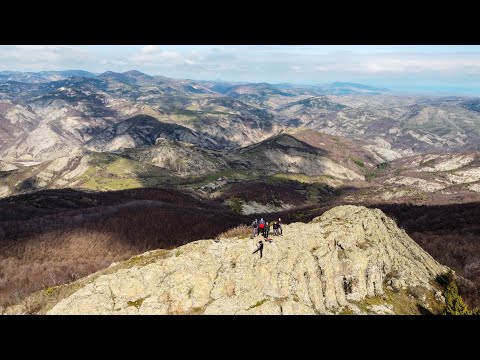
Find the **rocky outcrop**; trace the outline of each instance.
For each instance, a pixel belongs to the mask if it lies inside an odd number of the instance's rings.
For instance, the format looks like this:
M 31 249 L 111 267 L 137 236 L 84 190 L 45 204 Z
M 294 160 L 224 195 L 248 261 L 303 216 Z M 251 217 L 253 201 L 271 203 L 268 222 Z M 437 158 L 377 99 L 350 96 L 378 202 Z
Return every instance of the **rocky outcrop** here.
M 356 206 L 340 206 L 325 213 L 308 224 L 296 223 L 284 226 L 284 236 L 274 238 L 273 242 L 265 244 L 262 258 L 253 252 L 257 239 L 222 239 L 218 242 L 211 240 L 196 241 L 176 249 L 152 251 L 118 264 L 113 264 L 111 269 L 98 276 L 90 276 L 88 281 L 80 280 L 81 288 L 55 305 L 47 314 L 308 314 L 367 313 L 391 314 L 401 312 L 395 297 L 403 296 L 409 301 L 413 301 L 408 289 L 421 289 L 426 295 L 423 300 L 435 298 L 434 278 L 448 269 L 438 263 L 380 210 Z
M 167 139 L 176 140 L 198 145 L 207 148 L 216 148 L 217 144 L 215 140 L 210 138 L 204 134 L 193 131 L 186 127 L 179 125 L 162 122 L 151 116 L 145 115 L 137 115 L 112 125 L 97 133 L 95 137 L 88 141 L 86 145 L 88 149 L 99 151 L 116 151 L 120 149 L 150 146 L 156 144 L 157 140 L 162 139 Z

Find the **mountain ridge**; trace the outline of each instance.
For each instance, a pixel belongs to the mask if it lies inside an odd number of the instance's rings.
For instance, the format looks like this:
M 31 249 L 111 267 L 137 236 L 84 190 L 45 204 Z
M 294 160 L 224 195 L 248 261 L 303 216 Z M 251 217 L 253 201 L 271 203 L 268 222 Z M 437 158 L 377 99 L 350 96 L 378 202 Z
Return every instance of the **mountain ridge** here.
M 167 312 L 209 313 L 217 311 L 231 313 L 406 313 L 435 312 L 441 306 L 434 278 L 441 266 L 433 262 L 382 214 L 349 207 L 334 210 L 326 221 L 303 224 L 337 205 L 362 205 L 387 209 L 420 245 L 441 262 L 462 273 L 461 291 L 471 306 L 479 305 L 477 214 L 475 206 L 480 200 L 480 99 L 463 96 L 402 96 L 388 89 L 347 82 L 311 85 L 202 81 L 154 76 L 134 70 L 96 74 L 74 70 L 70 71 L 28 73 L 0 72 L 0 209 L 0 304 L 12 303 L 43 287 L 69 282 L 144 251 L 198 241 L 176 251 L 162 250 L 130 259 L 153 261 L 162 268 L 165 254 L 184 271 L 190 264 L 182 265 L 184 249 L 204 249 L 199 253 L 187 251 L 192 263 L 203 257 L 213 256 L 212 264 L 226 270 L 204 270 L 226 283 L 212 285 L 209 277 L 198 280 L 217 294 L 226 291 L 256 287 L 269 290 L 249 298 L 237 291 L 219 308 L 216 295 L 198 306 L 183 306 L 198 300 L 195 288 L 189 295 L 164 289 L 169 295 L 184 299 L 178 305 L 167 299 Z M 245 225 L 232 230 L 233 226 L 250 223 L 255 216 L 284 219 L 286 234 L 270 245 L 289 264 L 287 270 L 265 258 L 252 264 L 253 241 L 223 235 L 219 243 L 210 239 L 223 232 L 243 234 L 252 231 Z M 313 286 L 317 298 L 306 291 L 279 294 L 271 283 L 235 281 L 237 271 L 240 258 L 276 283 Z M 331 264 L 335 280 L 329 286 L 329 296 L 323 288 L 325 266 L 314 272 L 318 259 L 292 265 L 288 249 L 300 257 L 308 255 L 303 245 L 313 241 L 321 254 L 313 254 Z M 141 310 L 154 295 L 140 292 L 138 298 L 122 298 L 121 312 Z M 382 279 L 381 288 L 362 279 L 365 261 L 377 264 L 371 275 Z M 404 254 L 411 261 L 396 278 L 392 264 L 404 264 Z M 421 279 L 422 286 L 398 286 L 410 278 Z M 356 281 L 360 301 L 347 299 Z M 222 254 L 234 256 L 225 265 L 218 257 Z M 177 238 L 177 222 L 181 222 L 182 237 Z M 367 221 L 364 229 L 357 224 L 357 218 Z M 426 273 L 417 261 L 430 264 Z
M 449 270 L 437 263 L 380 211 L 351 206 L 343 206 L 331 210 L 308 224 L 291 224 L 284 227 L 285 237 L 275 239 L 272 244 L 265 244 L 262 259 L 250 251 L 255 248 L 252 240 L 221 239 L 219 244 L 209 240 L 194 242 L 167 253 L 160 251 L 144 254 L 129 261 L 133 267 L 102 276 L 54 306 L 47 314 L 121 313 L 158 314 L 183 314 L 187 313 L 214 314 L 326 314 L 347 312 L 360 313 L 391 314 L 418 310 L 411 305 L 417 303 L 432 311 L 440 305 L 434 298 L 438 292 L 433 284 L 435 277 Z M 417 290 L 419 300 L 400 300 L 402 292 L 413 288 Z M 164 277 L 164 283 L 159 285 L 154 279 L 168 273 L 177 268 L 176 276 Z M 377 305 L 366 305 L 363 300 L 374 297 L 381 299 Z M 187 277 L 190 267 L 196 267 L 196 275 Z M 304 254 L 299 262 L 292 259 L 297 253 Z M 143 258 L 146 265 L 133 265 Z M 139 281 L 140 277 L 151 279 L 145 282 Z M 403 310 L 399 303 L 405 301 Z M 302 229 L 302 235 L 296 235 Z
M 419 314 L 421 309 L 431 313 L 441 312 L 443 297 L 434 278 L 448 271 L 447 267 L 440 265 L 417 245 L 380 210 L 354 206 L 339 206 L 328 211 L 308 224 L 296 223 L 285 225 L 283 237 L 274 238 L 273 242 L 264 244 L 262 257 L 253 253 L 257 239 L 220 238 L 219 242 L 208 240 L 196 241 L 172 250 L 154 250 L 114 264 L 97 274 L 93 274 L 72 284 L 50 290 L 50 300 L 40 306 L 40 313 L 55 314 Z M 7 313 L 22 312 L 22 304 L 7 309 Z

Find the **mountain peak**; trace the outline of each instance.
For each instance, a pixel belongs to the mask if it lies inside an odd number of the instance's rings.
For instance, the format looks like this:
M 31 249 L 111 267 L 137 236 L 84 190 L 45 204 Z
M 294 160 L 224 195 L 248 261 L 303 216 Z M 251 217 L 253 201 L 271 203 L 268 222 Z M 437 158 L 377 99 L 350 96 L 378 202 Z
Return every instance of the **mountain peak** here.
M 108 70 L 109 71 L 106 71 L 98 75 L 99 76 L 106 76 L 119 75 L 120 73 Z
M 283 226 L 283 237 L 264 244 L 262 254 L 254 253 L 258 240 L 233 238 L 228 239 L 196 241 L 172 250 L 151 251 L 110 267 L 107 273 L 79 280 L 73 285 L 81 288 L 54 306 L 47 314 L 320 314 L 355 313 L 390 314 L 415 312 L 419 306 L 430 308 L 438 306 L 434 297 L 435 290 L 430 281 L 447 270 L 423 250 L 381 210 L 349 205 L 334 208 L 307 224 L 295 223 Z M 425 295 L 416 299 L 407 295 L 402 290 L 412 289 Z M 367 299 L 376 299 L 375 305 Z
M 124 75 L 131 77 L 147 77 L 151 78 L 152 76 L 149 75 L 141 72 L 137 70 L 131 70 L 129 71 L 123 72 L 123 76 Z

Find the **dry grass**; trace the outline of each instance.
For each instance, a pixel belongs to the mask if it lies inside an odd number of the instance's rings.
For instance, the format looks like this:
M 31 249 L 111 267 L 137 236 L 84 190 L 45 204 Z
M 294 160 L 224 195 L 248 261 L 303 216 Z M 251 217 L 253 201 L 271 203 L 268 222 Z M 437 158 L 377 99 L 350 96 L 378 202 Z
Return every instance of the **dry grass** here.
M 242 238 L 246 238 L 250 237 L 253 231 L 251 227 L 243 224 L 242 225 L 232 228 L 224 232 L 217 236 L 218 239 L 225 238 L 231 238 L 235 237 Z

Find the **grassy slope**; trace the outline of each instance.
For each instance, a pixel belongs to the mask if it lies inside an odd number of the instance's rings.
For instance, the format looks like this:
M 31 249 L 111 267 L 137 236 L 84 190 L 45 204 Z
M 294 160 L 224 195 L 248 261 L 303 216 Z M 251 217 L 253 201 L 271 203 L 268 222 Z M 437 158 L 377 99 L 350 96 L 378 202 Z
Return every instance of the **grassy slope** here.
M 166 183 L 170 178 L 166 172 L 159 168 L 145 163 L 141 163 L 133 160 L 123 158 L 119 156 L 110 154 L 95 154 L 93 161 L 90 162 L 90 167 L 87 172 L 83 174 L 78 187 L 93 190 L 99 190 L 103 191 L 110 190 L 121 190 L 134 188 L 154 186 Z

